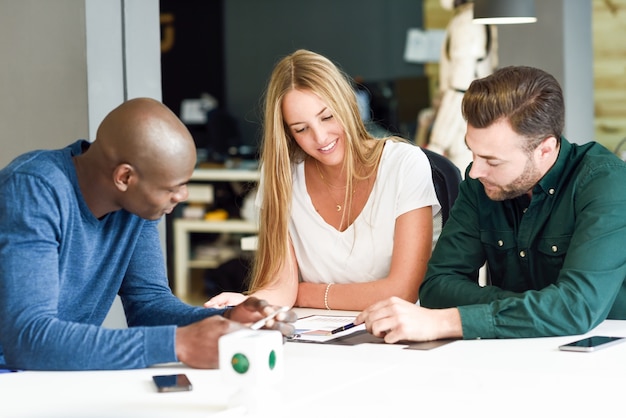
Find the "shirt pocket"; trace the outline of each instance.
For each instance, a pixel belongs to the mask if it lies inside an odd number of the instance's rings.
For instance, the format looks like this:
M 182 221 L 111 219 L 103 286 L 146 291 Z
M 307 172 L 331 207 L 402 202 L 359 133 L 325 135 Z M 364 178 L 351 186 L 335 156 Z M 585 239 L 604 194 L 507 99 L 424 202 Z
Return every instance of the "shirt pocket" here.
M 480 238 L 484 248 L 488 251 L 492 251 L 497 254 L 513 250 L 517 247 L 515 235 L 513 231 L 480 231 Z
M 515 235 L 513 231 L 488 230 L 482 230 L 480 234 L 481 243 L 484 250 L 488 266 L 490 284 L 516 291 L 523 290 L 523 284 L 519 282 L 519 275 L 510 273 L 519 271 L 517 264 L 517 243 Z
M 562 268 L 571 240 L 571 235 L 561 235 L 563 236 L 547 237 L 541 237 L 537 244 L 538 256 L 541 257 L 540 264 L 542 267 L 544 277 L 552 277 L 554 281 Z
M 538 251 L 546 256 L 560 257 L 564 257 L 566 255 L 571 239 L 571 234 L 566 236 L 550 237 L 545 237 L 541 238 L 538 244 Z

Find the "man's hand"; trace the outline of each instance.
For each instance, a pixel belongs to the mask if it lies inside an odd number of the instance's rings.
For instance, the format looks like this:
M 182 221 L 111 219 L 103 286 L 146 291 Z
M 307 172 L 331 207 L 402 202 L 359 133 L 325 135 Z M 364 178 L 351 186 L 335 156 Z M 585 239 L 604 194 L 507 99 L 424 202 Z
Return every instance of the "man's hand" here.
M 243 302 L 231 309 L 225 312 L 224 316 L 232 320 L 248 325 L 261 319 L 269 315 L 281 307 L 270 305 L 267 301 L 253 297 L 249 297 Z M 293 323 L 297 320 L 297 314 L 292 310 L 280 313 L 273 319 L 268 320 L 264 328 L 278 330 L 285 336 L 291 336 L 295 330 Z
M 176 331 L 175 346 L 176 354 L 179 360 L 191 367 L 212 369 L 211 368 L 219 368 L 218 341 L 221 336 L 234 331 L 245 328 L 243 325 L 230 321 L 219 315 L 216 315 L 183 327 L 179 327 Z
M 177 328 L 175 346 L 176 354 L 179 360 L 191 367 L 200 368 L 217 368 L 219 364 L 218 341 L 221 336 L 242 329 L 246 329 L 248 325 L 267 316 L 279 308 L 268 304 L 265 300 L 250 297 L 240 304 L 225 312 L 224 316 L 213 316 L 186 326 Z M 298 317 L 293 310 L 288 311 L 279 313 L 274 319 L 269 319 L 264 328 L 277 330 L 286 336 L 291 336 L 295 329 L 293 324 Z
M 367 331 L 375 336 L 384 338 L 386 343 L 395 343 L 399 341 L 428 341 L 449 338 L 462 338 L 462 327 L 459 313 L 457 308 L 441 309 L 427 309 L 397 297 L 391 298 L 375 303 L 359 314 L 355 320 L 355 324 L 365 323 Z

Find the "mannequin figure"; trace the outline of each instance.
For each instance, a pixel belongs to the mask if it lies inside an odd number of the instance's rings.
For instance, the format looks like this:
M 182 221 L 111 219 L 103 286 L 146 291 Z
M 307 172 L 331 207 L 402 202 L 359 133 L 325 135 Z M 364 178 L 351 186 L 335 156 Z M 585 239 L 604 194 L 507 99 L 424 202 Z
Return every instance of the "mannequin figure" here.
M 446 156 L 459 168 L 464 176 L 465 169 L 472 159 L 471 153 L 467 148 L 464 141 L 466 125 L 461 113 L 461 104 L 464 93 L 474 79 L 483 77 L 492 73 L 497 66 L 497 31 L 495 26 L 491 26 L 472 23 L 473 15 L 473 2 L 465 0 L 440 0 L 441 7 L 449 10 L 454 8 L 454 14 L 447 27 L 446 39 L 442 47 L 439 71 L 439 86 L 441 97 L 441 103 L 436 115 L 429 141 L 428 148 Z

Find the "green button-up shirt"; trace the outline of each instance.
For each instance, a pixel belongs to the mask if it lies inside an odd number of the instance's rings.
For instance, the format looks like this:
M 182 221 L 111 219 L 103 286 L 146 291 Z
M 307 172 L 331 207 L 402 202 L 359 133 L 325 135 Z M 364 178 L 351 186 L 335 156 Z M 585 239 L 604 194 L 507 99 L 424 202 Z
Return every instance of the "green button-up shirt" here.
M 459 195 L 431 258 L 425 280 L 420 289 L 420 305 L 433 308 L 459 307 L 464 338 L 499 338 L 574 335 L 587 332 L 605 319 L 626 319 L 626 164 L 598 143 L 575 145 L 562 138 L 558 160 L 533 189 L 531 200 L 521 198 L 495 202 L 488 198 L 481 183 L 467 176 L 460 186 Z M 486 261 L 488 265 L 490 283 L 483 288 L 478 285 L 478 270 Z

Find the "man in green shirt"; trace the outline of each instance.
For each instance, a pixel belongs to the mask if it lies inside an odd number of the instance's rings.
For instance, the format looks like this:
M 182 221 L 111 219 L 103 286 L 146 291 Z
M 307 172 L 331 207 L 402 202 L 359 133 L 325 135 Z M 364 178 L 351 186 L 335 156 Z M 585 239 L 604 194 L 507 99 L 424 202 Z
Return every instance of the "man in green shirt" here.
M 485 78 L 474 81 L 464 95 L 462 112 L 467 122 L 466 143 L 473 156 L 457 199 L 431 258 L 425 279 L 420 289 L 420 306 L 391 298 L 372 305 L 357 317 L 356 324 L 364 322 L 368 331 L 390 343 L 402 340 L 431 340 L 445 338 L 508 338 L 584 334 L 606 319 L 626 319 L 626 164 L 602 146 L 593 142 L 582 145 L 572 144 L 561 136 L 564 123 L 563 93 L 555 78 L 539 69 L 527 67 L 505 67 Z M 490 282 L 482 288 L 478 283 L 478 270 L 487 261 Z

